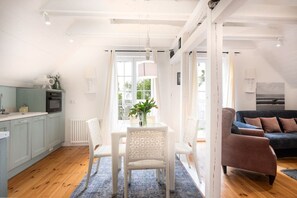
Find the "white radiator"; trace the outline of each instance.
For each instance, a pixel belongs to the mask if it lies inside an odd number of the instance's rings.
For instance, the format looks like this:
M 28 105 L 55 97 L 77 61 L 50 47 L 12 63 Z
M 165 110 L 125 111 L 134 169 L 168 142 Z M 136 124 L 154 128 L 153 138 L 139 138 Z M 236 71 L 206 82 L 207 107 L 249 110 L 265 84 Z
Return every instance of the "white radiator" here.
M 70 119 L 70 143 L 73 144 L 88 144 L 88 130 L 87 126 L 86 121 L 85 119 Z

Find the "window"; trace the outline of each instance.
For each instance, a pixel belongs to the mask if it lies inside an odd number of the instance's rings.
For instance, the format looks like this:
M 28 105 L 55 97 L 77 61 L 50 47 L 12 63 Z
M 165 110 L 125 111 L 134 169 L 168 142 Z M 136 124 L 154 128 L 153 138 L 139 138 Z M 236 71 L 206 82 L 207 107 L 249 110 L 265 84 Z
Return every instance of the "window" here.
M 198 59 L 197 69 L 197 73 L 198 91 L 198 95 L 197 99 L 198 107 L 198 128 L 199 132 L 198 135 L 198 139 L 205 139 L 205 119 L 206 113 L 206 81 L 205 83 L 206 75 L 206 59 Z
M 154 89 L 153 91 L 154 83 L 154 79 L 146 78 L 137 78 L 137 71 L 138 73 L 137 66 L 143 59 L 135 57 L 117 57 L 116 65 L 117 81 L 118 108 L 118 120 L 129 120 L 128 114 L 132 106 L 140 101 L 144 101 L 148 97 L 154 97 Z

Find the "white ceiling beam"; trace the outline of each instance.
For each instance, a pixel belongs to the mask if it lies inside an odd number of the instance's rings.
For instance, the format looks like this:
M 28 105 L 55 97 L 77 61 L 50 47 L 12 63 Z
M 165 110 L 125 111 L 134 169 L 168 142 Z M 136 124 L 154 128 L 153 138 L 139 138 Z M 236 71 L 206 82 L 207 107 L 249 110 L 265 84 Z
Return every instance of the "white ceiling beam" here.
M 224 41 L 225 40 L 275 40 L 278 38 L 282 38 L 283 36 L 277 29 L 264 27 L 227 27 L 225 26 L 223 30 Z
M 49 0 L 45 5 L 40 8 L 40 12 L 45 11 L 50 15 L 63 16 L 93 16 L 120 19 L 151 19 L 156 20 L 160 19 L 171 20 L 177 20 L 186 21 L 191 13 L 192 13 L 193 9 L 197 2 L 195 1 L 142 1 L 120 0 L 88 0 L 87 2 L 84 0 Z
M 191 35 L 184 44 L 183 47 L 182 51 L 185 52 L 189 52 L 193 50 L 198 46 L 205 40 L 206 40 L 206 38 L 207 24 L 205 20 Z
M 220 23 L 224 22 L 227 18 L 228 17 L 241 7 L 247 0 L 221 0 L 214 9 L 212 13 L 212 22 L 215 23 Z
M 269 24 L 297 24 L 297 16 L 292 16 L 288 17 L 282 16 L 277 16 L 273 15 L 271 16 L 232 16 L 225 20 L 227 21 L 224 22 L 241 23 L 260 24 L 264 25 Z
M 192 33 L 193 29 L 194 29 L 197 27 L 198 23 L 202 22 L 202 21 L 206 15 L 206 12 L 208 8 L 207 5 L 208 0 L 200 0 L 193 11 L 183 28 L 181 29 L 176 38 L 172 43 L 171 45 L 171 49 L 174 49 L 177 44 L 180 37 L 186 33 Z
M 206 40 L 207 23 L 206 19 L 191 35 L 185 42 L 172 58 L 170 59 L 170 63 L 171 65 L 177 63 L 181 58 L 181 54 L 185 52 L 189 52 L 195 49 L 196 48 Z
M 248 3 L 251 4 L 267 4 L 271 5 L 286 6 L 297 6 L 297 1 L 295 0 L 248 0 Z
M 93 38 L 120 38 L 124 39 L 127 38 L 146 39 L 147 37 L 147 33 L 140 33 L 142 34 L 134 33 L 68 33 L 66 34 L 72 37 Z M 149 34 L 150 39 L 173 39 L 175 38 L 175 34 L 151 34 L 153 33 Z

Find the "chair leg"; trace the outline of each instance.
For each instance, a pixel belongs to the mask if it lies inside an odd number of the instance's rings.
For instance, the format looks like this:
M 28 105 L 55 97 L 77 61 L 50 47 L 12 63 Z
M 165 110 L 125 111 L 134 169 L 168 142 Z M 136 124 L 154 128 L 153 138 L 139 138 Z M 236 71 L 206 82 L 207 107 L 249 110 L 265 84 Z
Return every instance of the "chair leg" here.
M 124 198 L 128 198 L 128 171 L 126 167 L 124 169 Z
M 166 198 L 169 198 L 170 196 L 170 184 L 169 169 L 169 165 L 167 165 L 166 170 L 162 171 L 167 173 L 165 173 L 166 175 Z
M 132 170 L 129 170 L 128 175 L 129 173 L 129 180 L 128 185 L 130 186 L 131 185 L 132 177 Z
M 122 170 L 121 169 L 122 159 L 121 161 L 122 157 L 120 156 L 118 160 L 118 171 Z
M 201 174 L 200 173 L 198 159 L 196 153 L 193 153 L 194 162 L 196 170 L 197 175 L 200 183 L 202 182 L 201 178 Z
M 191 168 L 190 161 L 190 154 L 186 154 L 186 157 L 189 168 Z
M 98 172 L 100 161 L 101 158 L 98 158 L 96 170 L 95 174 Z
M 158 179 L 156 179 L 159 184 L 160 182 L 160 169 L 156 169 L 156 178 Z
M 227 174 L 227 166 L 222 165 L 223 173 L 226 174 Z
M 93 160 L 94 160 L 93 156 L 90 156 L 88 170 L 86 182 L 85 189 L 88 187 L 89 180 L 92 168 Z
M 276 176 L 270 175 L 269 176 L 269 184 L 272 185 L 273 185 L 274 181 Z

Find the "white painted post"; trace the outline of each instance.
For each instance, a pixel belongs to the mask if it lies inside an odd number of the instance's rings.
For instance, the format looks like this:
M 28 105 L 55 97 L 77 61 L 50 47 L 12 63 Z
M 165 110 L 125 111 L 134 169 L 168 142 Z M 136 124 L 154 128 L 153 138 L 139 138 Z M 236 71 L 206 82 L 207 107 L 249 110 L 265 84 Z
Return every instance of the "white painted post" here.
M 221 140 L 222 100 L 222 42 L 222 24 L 218 24 L 212 23 L 212 13 L 210 9 L 208 9 L 207 16 L 207 52 L 208 62 L 206 70 L 206 99 L 207 103 L 206 118 L 206 141 L 207 145 L 206 166 L 206 176 L 205 197 L 210 198 L 219 198 L 221 195 Z
M 187 108 L 187 102 L 188 92 L 187 94 L 188 86 L 188 75 L 189 61 L 189 57 L 187 52 L 183 52 L 181 58 L 181 93 L 180 91 L 181 95 L 180 100 L 181 100 L 180 105 L 181 103 L 180 110 L 181 114 L 180 115 L 180 131 L 179 142 L 182 142 L 183 140 L 184 135 L 185 131 L 185 123 L 187 111 L 186 106 Z

